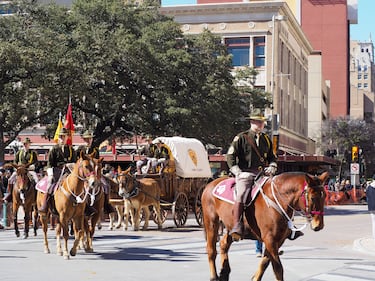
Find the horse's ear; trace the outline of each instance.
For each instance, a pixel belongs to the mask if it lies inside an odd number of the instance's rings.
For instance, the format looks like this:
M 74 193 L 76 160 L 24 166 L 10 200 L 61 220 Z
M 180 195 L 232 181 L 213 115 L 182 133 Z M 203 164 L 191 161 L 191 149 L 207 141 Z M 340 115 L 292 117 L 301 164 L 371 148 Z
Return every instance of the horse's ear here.
M 307 173 L 305 173 L 305 177 L 306 181 L 308 184 L 309 185 L 314 181 L 314 177 L 311 175 Z
M 319 176 L 319 180 L 320 179 L 322 183 L 326 182 L 327 178 L 328 180 L 329 175 L 328 171 L 327 171 L 323 173 Z
M 98 163 L 102 163 L 104 159 L 104 157 L 100 157 L 98 161 Z
M 120 166 L 118 166 L 118 174 L 121 174 L 122 172 L 122 170 Z
M 80 154 L 79 157 L 83 159 L 84 157 L 84 151 L 82 150 L 80 150 Z
M 126 169 L 125 173 L 130 174 L 131 170 L 131 166 L 127 169 Z

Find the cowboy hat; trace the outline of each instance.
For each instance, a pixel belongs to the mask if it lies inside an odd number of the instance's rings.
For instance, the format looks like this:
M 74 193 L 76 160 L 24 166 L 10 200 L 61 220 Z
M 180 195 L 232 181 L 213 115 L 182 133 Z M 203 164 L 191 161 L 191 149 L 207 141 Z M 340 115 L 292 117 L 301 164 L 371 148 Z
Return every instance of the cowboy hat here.
M 256 110 L 255 108 L 249 116 L 248 119 L 253 120 L 262 121 L 266 121 L 267 119 L 264 115 L 263 111 L 261 111 L 261 110 L 257 108 Z
M 27 136 L 23 142 L 24 144 L 29 143 L 31 143 L 31 141 L 29 137 L 28 138 Z
M 87 130 L 83 133 L 82 138 L 93 138 L 94 136 L 92 131 L 91 130 Z
M 150 135 L 146 135 L 145 139 L 146 141 L 151 140 L 152 140 L 152 137 Z

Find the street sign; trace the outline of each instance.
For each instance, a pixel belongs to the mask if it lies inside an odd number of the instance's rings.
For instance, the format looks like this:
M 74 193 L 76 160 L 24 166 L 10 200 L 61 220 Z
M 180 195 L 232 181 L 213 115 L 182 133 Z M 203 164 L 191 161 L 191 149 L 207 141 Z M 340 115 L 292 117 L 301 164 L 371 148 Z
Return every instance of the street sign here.
M 359 163 L 351 163 L 350 167 L 351 173 L 351 174 L 358 175 L 359 175 L 360 167 Z

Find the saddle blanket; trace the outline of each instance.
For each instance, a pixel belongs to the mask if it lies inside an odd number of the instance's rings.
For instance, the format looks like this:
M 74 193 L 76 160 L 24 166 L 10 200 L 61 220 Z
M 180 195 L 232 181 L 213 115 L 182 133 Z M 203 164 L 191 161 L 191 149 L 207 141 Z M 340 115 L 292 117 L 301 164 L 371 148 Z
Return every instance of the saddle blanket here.
M 42 192 L 42 193 L 46 193 L 47 191 L 48 181 L 48 177 L 46 176 L 39 181 L 38 182 L 35 187 L 36 190 Z M 51 189 L 52 189 L 52 193 L 53 195 L 56 189 L 57 185 L 56 183 L 55 183 L 53 183 Z
M 46 193 L 47 187 L 47 176 L 44 177 L 40 180 L 38 182 L 35 187 L 36 189 L 37 190 L 43 192 L 41 193 Z
M 215 186 L 212 192 L 214 196 L 221 200 L 222 200 L 229 203 L 234 204 L 235 200 L 235 178 L 229 178 L 227 179 L 222 181 Z M 251 202 L 255 199 L 258 194 L 260 190 L 268 179 L 270 177 L 260 177 L 255 183 L 251 190 L 251 194 L 250 197 L 248 193 L 246 201 L 247 204 Z

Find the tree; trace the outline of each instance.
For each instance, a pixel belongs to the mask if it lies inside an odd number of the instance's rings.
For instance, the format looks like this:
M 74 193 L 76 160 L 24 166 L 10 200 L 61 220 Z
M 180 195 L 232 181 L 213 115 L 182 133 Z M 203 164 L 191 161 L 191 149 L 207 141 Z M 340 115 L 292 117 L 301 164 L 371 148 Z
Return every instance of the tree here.
M 51 138 L 57 122 L 59 112 L 65 112 L 69 101 L 71 100 L 74 112 L 74 120 L 94 130 L 96 144 L 115 135 L 125 137 L 133 134 L 172 135 L 180 135 L 198 138 L 207 143 L 213 143 L 217 145 L 227 145 L 235 133 L 234 121 L 244 115 L 243 102 L 233 84 L 230 58 L 219 38 L 207 31 L 199 35 L 186 37 L 181 31 L 180 26 L 171 19 L 158 13 L 158 4 L 148 3 L 139 6 L 125 5 L 121 0 L 76 0 L 69 12 L 64 8 L 52 5 L 25 4 L 21 6 L 22 13 L 0 21 L 6 29 L 1 31 L 2 40 L 13 36 L 15 40 L 10 42 L 13 52 L 4 52 L 10 47 L 3 45 L 3 61 L 9 60 L 9 64 L 2 66 L 1 85 L 8 90 L 4 99 L 9 100 L 17 94 L 14 85 L 22 85 L 22 91 L 14 102 L 14 108 L 22 104 L 25 98 L 30 99 L 29 104 L 42 104 L 41 108 L 32 106 L 33 118 L 27 117 L 28 123 L 19 124 L 19 120 L 26 119 L 21 115 L 8 117 L 10 125 L 4 131 L 11 137 L 15 136 L 23 129 L 39 122 L 50 123 L 48 134 Z M 8 81 L 4 79 L 9 70 L 20 71 L 16 59 L 10 60 L 13 53 L 18 54 L 27 68 L 22 79 L 14 76 Z M 8 26 L 8 21 L 15 22 L 12 30 Z M 5 112 L 6 108 L 2 106 L 1 113 Z M 20 129 L 13 132 L 15 126 Z
M 367 123 L 363 120 L 342 118 L 331 120 L 325 122 L 322 129 L 323 134 L 322 141 L 322 148 L 324 151 L 333 149 L 337 150 L 339 159 L 343 162 L 342 170 L 349 171 L 349 165 L 351 162 L 351 151 L 353 146 L 359 146 L 362 152 L 360 156 L 366 165 L 366 176 L 372 176 L 375 172 L 375 163 L 374 158 L 375 148 L 373 140 L 375 139 L 374 123 Z

